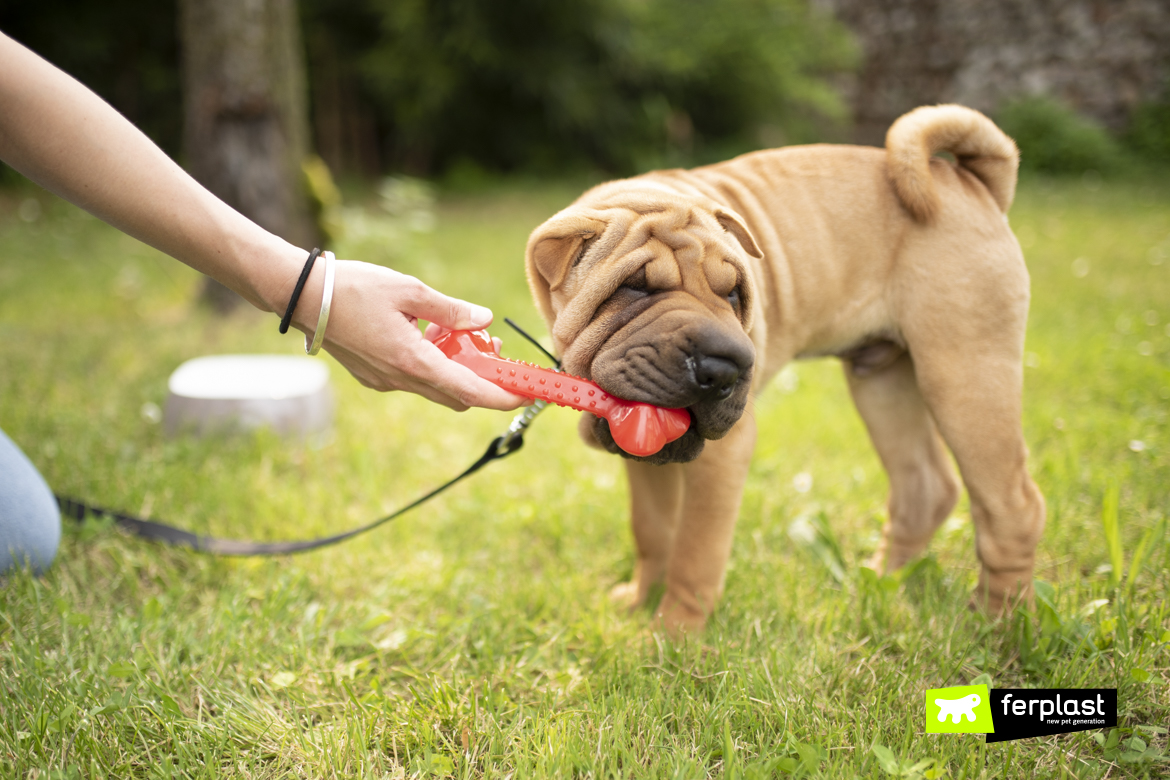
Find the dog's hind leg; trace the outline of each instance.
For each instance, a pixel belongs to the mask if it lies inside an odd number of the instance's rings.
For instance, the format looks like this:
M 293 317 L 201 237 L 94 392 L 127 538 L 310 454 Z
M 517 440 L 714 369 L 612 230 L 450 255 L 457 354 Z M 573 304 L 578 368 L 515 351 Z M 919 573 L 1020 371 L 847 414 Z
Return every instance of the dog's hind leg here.
M 977 236 L 947 253 L 935 247 L 919 261 L 919 265 L 953 263 L 949 282 L 918 291 L 901 318 L 902 330 L 913 356 L 918 386 L 945 442 L 954 455 L 970 499 L 978 555 L 982 565 L 976 601 L 984 603 L 990 612 L 998 613 L 1020 599 L 1031 597 L 1035 552 L 1045 524 L 1045 500 L 1027 470 L 1027 450 L 1022 431 L 1023 346 L 1029 296 L 1027 273 L 1014 240 L 983 244 L 983 251 L 972 252 Z
M 609 594 L 613 600 L 632 609 L 644 604 L 652 588 L 664 580 L 668 562 L 683 504 L 683 465 L 677 463 L 655 465 L 627 459 L 626 466 L 630 489 L 632 528 L 636 546 L 637 559 L 632 580 L 615 586 Z
M 848 361 L 844 365 L 847 380 L 856 405 L 889 478 L 888 517 L 879 546 L 869 565 L 881 573 L 899 568 L 925 549 L 935 531 L 954 508 L 959 492 L 959 483 L 949 462 L 942 442 L 917 385 L 913 362 L 907 353 L 902 354 L 875 371 Z
M 929 350 L 938 359 L 928 359 L 915 352 L 918 382 L 940 431 L 956 459 L 969 494 L 977 551 L 982 567 L 975 600 L 996 615 L 1019 599 L 1031 596 L 1035 552 L 1045 524 L 1045 500 L 1027 470 L 1027 449 L 1022 432 L 1022 367 L 1020 357 L 1006 344 L 1001 350 L 985 348 L 982 353 Z

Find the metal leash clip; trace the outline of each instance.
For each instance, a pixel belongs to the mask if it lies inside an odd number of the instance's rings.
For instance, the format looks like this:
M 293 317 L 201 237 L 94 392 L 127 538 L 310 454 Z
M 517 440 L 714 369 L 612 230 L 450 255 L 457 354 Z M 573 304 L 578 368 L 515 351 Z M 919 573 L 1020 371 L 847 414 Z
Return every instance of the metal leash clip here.
M 507 430 L 500 438 L 499 448 L 507 452 L 518 449 L 522 442 L 524 433 L 538 415 L 548 406 L 548 402 L 541 400 L 536 400 L 532 405 L 526 408 L 512 420 Z

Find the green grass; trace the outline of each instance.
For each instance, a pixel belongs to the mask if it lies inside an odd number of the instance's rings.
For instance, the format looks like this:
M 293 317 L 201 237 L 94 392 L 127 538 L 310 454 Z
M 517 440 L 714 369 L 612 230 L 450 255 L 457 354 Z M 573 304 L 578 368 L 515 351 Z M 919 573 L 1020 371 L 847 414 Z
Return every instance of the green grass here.
M 553 409 L 537 421 L 524 450 L 387 528 L 331 550 L 273 561 L 216 559 L 139 542 L 97 522 L 68 526 L 57 561 L 44 578 L 13 574 L 0 588 L 0 775 L 7 777 L 328 777 L 479 776 L 700 777 L 1143 777 L 1163 774 L 1167 721 L 1170 561 L 1157 529 L 1170 513 L 1170 186 L 1160 183 L 1024 181 L 1012 217 L 1033 273 L 1025 422 L 1035 476 L 1048 500 L 1050 520 L 1040 550 L 1038 614 L 995 623 L 965 609 L 977 573 L 971 527 L 963 504 L 924 557 L 899 576 L 878 579 L 858 566 L 873 549 L 884 512 L 885 480 L 833 362 L 801 364 L 765 392 L 757 408 L 761 435 L 736 536 L 724 600 L 703 637 L 677 646 L 647 632 L 648 615 L 618 613 L 604 595 L 634 565 L 620 462 L 580 445 L 571 412 Z M 0 423 L 58 491 L 218 535 L 262 539 L 305 537 L 360 524 L 403 503 L 464 467 L 511 417 L 481 410 L 458 415 L 409 396 L 367 392 L 330 360 L 338 404 L 335 432 L 325 443 L 285 442 L 269 434 L 214 440 L 167 439 L 141 408 L 164 403 L 167 376 L 185 358 L 220 352 L 298 353 L 301 339 L 277 335 L 276 318 L 246 311 L 223 319 L 195 308 L 196 274 L 42 194 L 24 189 L 0 194 Z M 438 232 L 387 242 L 349 240 L 343 255 L 385 262 L 541 331 L 523 281 L 522 251 L 529 230 L 571 199 L 579 187 L 512 187 L 440 202 Z M 923 690 L 981 678 L 998 687 L 1118 687 L 1120 733 L 1083 733 L 992 745 L 975 735 L 924 735 Z M 40 197 L 45 214 L 29 224 L 16 216 L 27 197 Z M 507 355 L 537 358 L 500 324 Z M 809 532 L 796 544 L 788 532 L 794 521 Z

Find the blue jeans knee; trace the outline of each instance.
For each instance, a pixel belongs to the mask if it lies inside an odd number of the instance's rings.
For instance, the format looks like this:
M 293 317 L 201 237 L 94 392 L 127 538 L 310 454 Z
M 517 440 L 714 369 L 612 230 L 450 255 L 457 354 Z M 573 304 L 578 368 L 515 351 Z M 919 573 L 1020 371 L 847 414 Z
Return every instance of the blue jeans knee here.
M 0 575 L 27 564 L 36 573 L 42 572 L 52 563 L 59 545 L 61 533 L 61 519 L 57 503 L 48 485 L 32 463 L 10 438 L 0 429 Z

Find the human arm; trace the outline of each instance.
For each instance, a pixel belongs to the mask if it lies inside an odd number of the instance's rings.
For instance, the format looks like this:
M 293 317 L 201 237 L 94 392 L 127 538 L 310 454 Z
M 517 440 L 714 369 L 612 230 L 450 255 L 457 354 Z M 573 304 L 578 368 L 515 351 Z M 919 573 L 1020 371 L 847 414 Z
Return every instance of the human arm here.
M 0 158 L 27 177 L 123 231 L 219 281 L 264 311 L 283 313 L 308 253 L 259 227 L 204 189 L 136 128 L 92 91 L 0 32 Z M 325 348 L 362 383 L 379 390 L 408 390 L 455 409 L 477 406 L 512 409 L 524 402 L 445 358 L 416 328 L 419 318 L 453 329 L 481 328 L 491 323 L 491 311 L 438 293 L 417 280 L 379 266 L 345 260 L 339 263 Z M 292 325 L 309 334 L 316 326 L 324 281 L 324 263 L 317 263 L 298 302 Z

